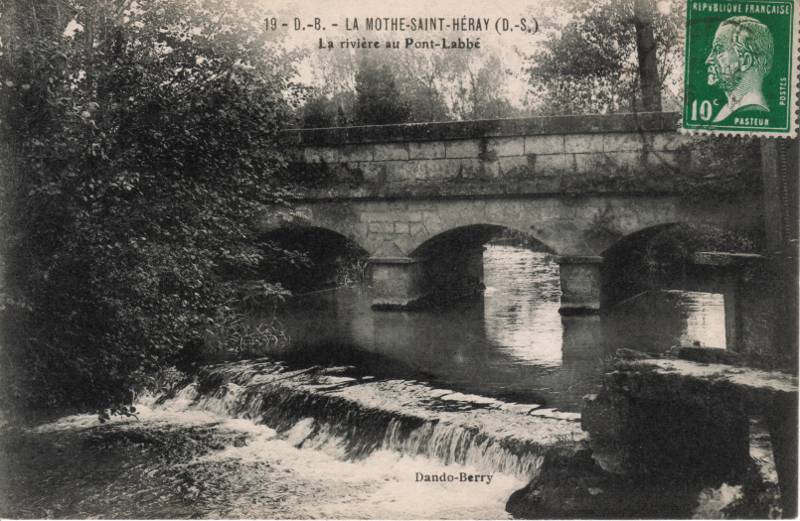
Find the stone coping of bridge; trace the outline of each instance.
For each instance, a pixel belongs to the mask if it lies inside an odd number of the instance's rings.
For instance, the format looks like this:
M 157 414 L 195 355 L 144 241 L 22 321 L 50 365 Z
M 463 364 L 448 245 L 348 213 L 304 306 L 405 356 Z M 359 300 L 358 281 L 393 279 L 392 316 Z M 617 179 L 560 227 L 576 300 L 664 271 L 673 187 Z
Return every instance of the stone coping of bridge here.
M 282 130 L 279 138 L 289 146 L 329 146 L 357 144 L 420 141 L 436 141 L 523 136 L 605 133 L 667 132 L 677 130 L 679 114 L 672 112 L 644 112 L 601 115 L 574 115 L 446 122 L 409 123 L 403 124 Z

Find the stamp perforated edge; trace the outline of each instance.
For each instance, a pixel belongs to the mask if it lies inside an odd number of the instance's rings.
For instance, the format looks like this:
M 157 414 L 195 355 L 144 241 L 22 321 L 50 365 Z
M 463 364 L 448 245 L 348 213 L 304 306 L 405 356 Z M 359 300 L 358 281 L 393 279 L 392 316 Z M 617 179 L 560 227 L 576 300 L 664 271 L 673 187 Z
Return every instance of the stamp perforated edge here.
M 789 116 L 791 123 L 789 131 L 767 131 L 745 130 L 702 128 L 685 128 L 683 124 L 684 106 L 681 106 L 681 117 L 678 123 L 678 132 L 685 135 L 734 137 L 796 138 L 798 134 L 800 107 L 800 101 L 797 96 L 800 89 L 800 61 L 797 56 L 800 51 L 800 14 L 798 10 L 800 6 L 800 0 L 793 0 L 793 32 L 791 62 L 790 70 L 793 74 L 793 79 L 790 83 L 790 98 L 792 102 L 792 108 Z M 686 85 L 685 70 L 687 57 L 689 50 L 685 42 L 684 61 L 684 95 L 685 97 Z M 688 0 L 686 0 L 687 14 L 689 9 Z

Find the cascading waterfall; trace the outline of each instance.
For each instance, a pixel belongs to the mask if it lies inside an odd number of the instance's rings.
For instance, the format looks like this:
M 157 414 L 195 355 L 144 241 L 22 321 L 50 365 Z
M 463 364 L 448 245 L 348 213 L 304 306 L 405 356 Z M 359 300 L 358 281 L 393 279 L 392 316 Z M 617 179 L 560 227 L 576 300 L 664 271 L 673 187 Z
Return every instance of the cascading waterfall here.
M 383 447 L 406 454 L 419 454 L 448 464 L 455 463 L 472 466 L 485 471 L 494 471 L 512 475 L 522 478 L 529 478 L 535 475 L 542 462 L 541 450 L 517 451 L 482 433 L 455 425 L 447 425 L 436 422 L 427 422 L 404 436 L 401 421 L 392 420 L 384 438 Z
M 276 430 L 298 447 L 320 449 L 347 460 L 359 460 L 381 450 L 387 450 L 410 456 L 422 456 L 446 464 L 465 465 L 486 472 L 497 472 L 528 480 L 536 475 L 545 452 L 553 446 L 577 443 L 584 438 L 575 414 L 543 409 L 534 404 L 513 404 L 434 388 L 424 383 L 402 380 L 380 380 L 342 376 L 348 370 L 342 367 L 314 367 L 297 370 L 288 369 L 280 362 L 261 360 L 206 367 L 196 382 L 183 388 L 171 398 L 161 398 L 162 403 L 174 402 L 187 403 L 220 415 L 253 420 Z

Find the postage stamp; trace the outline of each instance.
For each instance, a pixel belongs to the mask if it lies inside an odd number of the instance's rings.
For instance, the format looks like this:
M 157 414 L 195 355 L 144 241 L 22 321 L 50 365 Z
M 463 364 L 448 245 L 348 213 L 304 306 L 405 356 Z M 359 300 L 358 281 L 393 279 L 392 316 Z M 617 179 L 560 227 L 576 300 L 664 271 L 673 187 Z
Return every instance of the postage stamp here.
M 692 133 L 732 134 L 756 136 L 795 137 L 797 125 L 798 39 L 798 0 L 687 0 L 687 11 L 682 131 Z

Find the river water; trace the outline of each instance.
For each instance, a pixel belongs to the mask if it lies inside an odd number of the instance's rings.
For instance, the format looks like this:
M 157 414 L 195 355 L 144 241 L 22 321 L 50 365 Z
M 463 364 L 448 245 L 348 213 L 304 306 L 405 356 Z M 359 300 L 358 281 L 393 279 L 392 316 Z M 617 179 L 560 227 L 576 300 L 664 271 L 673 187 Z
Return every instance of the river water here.
M 355 288 L 297 297 L 280 317 L 293 339 L 292 349 L 268 359 L 222 364 L 205 369 L 197 382 L 189 383 L 162 397 L 140 397 L 136 418 L 118 418 L 100 425 L 95 415 L 67 416 L 33 426 L 4 428 L 0 467 L 0 517 L 211 518 L 507 518 L 505 500 L 537 474 L 543 452 L 553 446 L 582 439 L 578 413 L 581 397 L 596 388 L 609 354 L 621 346 L 654 352 L 689 343 L 725 347 L 723 304 L 720 296 L 678 292 L 645 293 L 599 317 L 562 317 L 558 314 L 559 290 L 557 266 L 547 254 L 506 246 L 489 246 L 485 253 L 485 293 L 482 299 L 420 312 L 371 312 L 367 293 Z
M 723 295 L 677 291 L 648 292 L 625 301 L 602 316 L 562 316 L 558 313 L 560 298 L 558 266 L 550 254 L 509 246 L 489 246 L 484 253 L 485 292 L 482 299 L 456 303 L 421 312 L 371 311 L 368 291 L 357 288 L 315 293 L 297 298 L 282 319 L 295 343 L 293 356 L 303 361 L 320 360 L 355 363 L 366 371 L 378 371 L 427 378 L 436 384 L 463 391 L 509 400 L 543 404 L 570 411 L 579 411 L 582 397 L 594 389 L 603 373 L 603 363 L 620 347 L 659 354 L 675 345 L 725 346 Z

